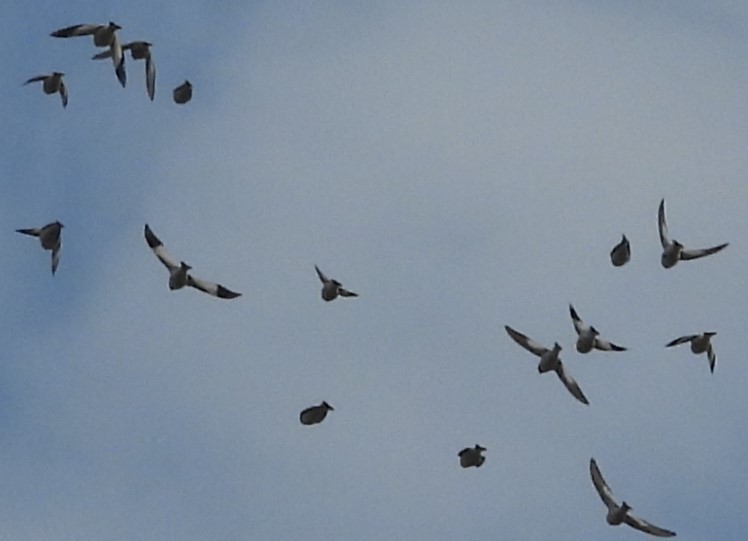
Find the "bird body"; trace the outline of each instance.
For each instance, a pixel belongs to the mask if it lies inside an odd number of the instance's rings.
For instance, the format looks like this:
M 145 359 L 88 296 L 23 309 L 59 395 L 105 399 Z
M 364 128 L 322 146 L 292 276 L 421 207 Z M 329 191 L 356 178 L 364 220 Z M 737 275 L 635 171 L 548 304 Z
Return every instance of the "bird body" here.
M 300 414 L 300 420 L 301 424 L 306 425 L 318 424 L 324 420 L 328 412 L 334 410 L 334 408 L 324 400 L 321 404 L 304 409 Z

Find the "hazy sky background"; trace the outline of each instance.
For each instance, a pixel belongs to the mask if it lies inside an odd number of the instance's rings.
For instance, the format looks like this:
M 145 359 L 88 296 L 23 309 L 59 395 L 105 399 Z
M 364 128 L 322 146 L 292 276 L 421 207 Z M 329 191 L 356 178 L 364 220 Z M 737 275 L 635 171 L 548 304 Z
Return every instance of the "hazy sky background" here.
M 20 2 L 0 8 L 4 40 L 2 166 L 3 358 L 0 386 L 0 539 L 17 541 L 142 540 L 642 540 L 646 534 L 605 524 L 605 509 L 588 477 L 589 458 L 595 456 L 615 495 L 633 505 L 634 513 L 689 540 L 745 540 L 748 439 L 745 391 L 748 367 L 741 341 L 745 338 L 746 200 L 748 4 L 728 1 L 412 2 L 170 2 Z M 146 97 L 143 63 L 127 59 L 128 85 L 121 89 L 109 62 L 93 62 L 92 38 L 54 39 L 48 33 L 66 25 L 112 21 L 122 25 L 121 40 L 150 39 L 157 68 L 156 101 Z M 172 255 L 193 265 L 195 275 L 244 293 L 237 301 L 218 300 L 191 289 L 169 292 L 167 273 L 143 241 L 143 224 L 148 222 Z M 553 374 L 538 375 L 536 359 L 505 335 L 505 323 L 548 345 L 560 341 L 564 361 L 591 403 L 577 403 Z M 693 248 L 731 242 L 719 255 L 662 269 L 656 209 L 664 196 L 671 236 Z M 577 354 L 567 304 L 628 352 Z M 58 220 L 65 224 L 61 261 L 56 277 L 37 241 L 13 231 Z M 713 329 L 717 366 L 712 376 L 706 357 L 663 345 L 675 337 Z M 23 81 L 50 71 L 65 71 L 70 105 Z M 323 303 L 314 264 L 361 296 Z M 324 399 L 336 408 L 320 426 L 300 426 L 298 412 Z M 462 470 L 456 453 L 477 442 L 488 448 L 483 468 Z M 623 233 L 632 241 L 632 261 L 613 269 L 607 255 Z M 182 107 L 171 102 L 171 90 L 187 78 L 194 84 L 194 100 Z

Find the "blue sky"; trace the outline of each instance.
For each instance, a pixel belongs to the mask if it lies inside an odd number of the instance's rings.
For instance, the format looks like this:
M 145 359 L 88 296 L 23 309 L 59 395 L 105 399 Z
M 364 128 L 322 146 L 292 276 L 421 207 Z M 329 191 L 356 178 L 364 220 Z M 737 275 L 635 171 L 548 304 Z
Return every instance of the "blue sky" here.
M 0 8 L 6 46 L 2 119 L 4 197 L 3 366 L 0 388 L 1 539 L 80 540 L 306 539 L 311 540 L 637 539 L 645 534 L 605 524 L 605 510 L 589 479 L 588 460 L 594 455 L 617 497 L 633 504 L 635 514 L 677 532 L 680 540 L 743 540 L 748 520 L 742 511 L 747 471 L 744 338 L 746 195 L 748 8 L 742 2 L 379 2 L 180 2 L 169 7 L 143 2 L 79 2 L 43 2 Z M 146 97 L 143 62 L 128 61 L 128 86 L 121 89 L 108 62 L 93 62 L 91 38 L 53 39 L 48 33 L 66 25 L 114 20 L 123 40 L 151 40 L 158 74 L 155 103 Z M 167 274 L 142 239 L 145 222 L 198 275 L 244 293 L 235 301 L 216 300 L 194 290 L 170 292 Z M 502 328 L 507 324 L 546 344 L 562 343 L 562 357 L 592 404 L 587 408 L 574 400 L 552 374 L 538 375 L 536 359 L 512 342 Z M 656 207 L 664 197 L 672 236 L 693 248 L 731 242 L 724 253 L 661 269 Z M 577 354 L 568 303 L 610 340 L 630 348 L 628 352 Z M 56 277 L 37 242 L 13 231 L 58 220 L 64 223 L 62 257 Z M 714 329 L 716 373 L 685 347 L 663 348 L 671 338 Z M 68 108 L 23 80 L 49 71 L 65 71 L 70 97 Z M 323 303 L 314 264 L 361 296 Z M 298 412 L 324 399 L 336 408 L 320 426 L 303 427 Z M 462 470 L 456 452 L 477 442 L 488 448 L 483 468 Z M 632 241 L 632 261 L 613 269 L 607 254 L 623 233 Z M 194 98 L 184 107 L 171 102 L 171 90 L 187 78 L 194 84 Z

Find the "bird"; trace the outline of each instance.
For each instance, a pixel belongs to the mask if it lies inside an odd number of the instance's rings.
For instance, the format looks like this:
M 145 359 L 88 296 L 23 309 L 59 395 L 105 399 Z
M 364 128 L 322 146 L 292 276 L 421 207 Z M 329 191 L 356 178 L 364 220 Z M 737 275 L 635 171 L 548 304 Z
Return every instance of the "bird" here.
M 592 326 L 587 325 L 581 320 L 573 306 L 570 303 L 569 308 L 574 327 L 578 335 L 576 346 L 577 351 L 584 354 L 590 352 L 593 348 L 604 351 L 625 351 L 627 348 L 615 344 L 599 338 L 599 332 Z
M 65 38 L 92 35 L 95 47 L 109 47 L 117 30 L 122 28 L 115 23 L 110 21 L 107 25 L 81 24 L 74 25 L 53 31 L 50 35 L 54 37 Z
M 457 454 L 460 459 L 460 464 L 462 468 L 474 467 L 478 468 L 485 462 L 485 458 L 481 453 L 487 449 L 477 444 L 472 448 L 468 447 L 463 449 Z
M 660 238 L 663 249 L 661 259 L 661 263 L 664 268 L 670 268 L 677 264 L 678 260 L 688 260 L 695 259 L 710 255 L 719 252 L 729 245 L 729 243 L 725 243 L 708 248 L 698 249 L 687 249 L 679 242 L 670 238 L 665 216 L 665 201 L 663 197 L 661 201 L 658 212 L 658 225 Z
M 306 425 L 318 424 L 324 420 L 328 412 L 334 410 L 334 408 L 324 400 L 321 404 L 304 409 L 300 414 L 300 420 L 301 424 Z
M 357 293 L 348 290 L 342 287 L 342 285 L 339 281 L 328 278 L 315 264 L 315 269 L 320 280 L 323 284 L 321 294 L 322 299 L 326 301 L 333 301 L 337 296 L 346 297 L 358 297 Z
M 566 370 L 559 356 L 562 347 L 556 342 L 553 349 L 546 348 L 521 333 L 506 325 L 505 329 L 511 338 L 521 346 L 541 358 L 538 367 L 539 374 L 551 371 L 555 371 L 562 382 L 572 395 L 578 400 L 584 404 L 588 405 L 589 403 L 578 384 Z
M 145 41 L 135 41 L 122 44 L 121 48 L 123 52 L 129 50 L 133 60 L 145 60 L 146 88 L 149 98 L 153 101 L 155 97 L 156 68 L 150 50 L 153 44 Z M 98 60 L 112 57 L 112 50 L 111 49 L 94 55 L 91 59 Z
M 184 104 L 190 101 L 192 97 L 192 85 L 187 79 L 183 84 L 177 87 L 173 91 L 173 99 L 175 103 L 180 104 Z
M 29 79 L 23 85 L 27 85 L 33 82 L 37 82 L 42 81 L 43 83 L 42 87 L 45 94 L 51 94 L 59 92 L 64 109 L 67 105 L 68 101 L 68 95 L 66 87 L 63 80 L 64 73 L 60 72 L 53 72 L 53 74 L 36 76 Z
M 59 263 L 61 246 L 61 231 L 64 225 L 57 220 L 40 228 L 18 229 L 16 231 L 23 234 L 38 237 L 43 249 L 51 251 L 51 267 L 53 276 L 57 269 Z
M 151 230 L 147 223 L 144 229 L 145 238 L 148 245 L 160 261 L 166 266 L 170 273 L 169 282 L 169 288 L 172 290 L 178 290 L 185 286 L 189 286 L 219 298 L 226 299 L 233 299 L 240 296 L 241 293 L 234 292 L 218 284 L 204 281 L 193 276 L 188 271 L 193 268 L 183 261 L 178 264 L 173 260 L 170 257 L 162 243 Z
M 605 481 L 600 471 L 594 458 L 590 458 L 590 472 L 593 483 L 600 497 L 607 507 L 607 512 L 606 521 L 611 525 L 619 525 L 623 523 L 643 532 L 659 537 L 674 537 L 677 533 L 655 526 L 644 520 L 629 514 L 631 507 L 625 501 L 619 506 L 613 497 L 612 493 Z
M 625 265 L 630 259 L 631 253 L 630 244 L 624 233 L 622 235 L 622 240 L 614 247 L 610 253 L 610 256 L 613 266 L 618 267 Z
M 693 354 L 700 354 L 706 352 L 709 362 L 711 373 L 714 373 L 716 362 L 716 355 L 714 352 L 711 341 L 712 336 L 716 335 L 716 332 L 705 332 L 701 334 L 682 336 L 673 340 L 666 345 L 666 347 L 670 347 L 690 342 L 690 348 Z
M 110 21 L 108 25 L 81 24 L 75 25 L 57 30 L 52 32 L 50 36 L 61 38 L 65 38 L 92 35 L 95 47 L 109 47 L 108 56 L 111 57 L 115 70 L 116 75 L 123 88 L 126 84 L 126 80 L 125 61 L 121 45 L 117 36 L 116 31 L 122 28 L 115 23 Z

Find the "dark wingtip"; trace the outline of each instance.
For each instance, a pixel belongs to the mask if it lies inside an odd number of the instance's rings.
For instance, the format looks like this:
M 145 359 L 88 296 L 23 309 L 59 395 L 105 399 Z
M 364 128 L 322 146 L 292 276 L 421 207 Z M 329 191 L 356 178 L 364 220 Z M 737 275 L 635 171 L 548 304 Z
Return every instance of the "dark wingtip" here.
M 242 295 L 241 293 L 234 292 L 225 288 L 225 287 L 219 285 L 217 288 L 217 297 L 225 299 L 233 299 L 238 297 Z

